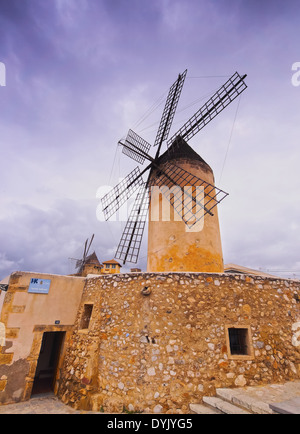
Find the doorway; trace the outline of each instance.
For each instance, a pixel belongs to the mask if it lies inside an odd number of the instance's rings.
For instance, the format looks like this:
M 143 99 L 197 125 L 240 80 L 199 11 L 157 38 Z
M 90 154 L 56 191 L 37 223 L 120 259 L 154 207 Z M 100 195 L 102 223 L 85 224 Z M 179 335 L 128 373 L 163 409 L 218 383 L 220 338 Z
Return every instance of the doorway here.
M 32 391 L 32 395 L 53 392 L 54 388 L 57 371 L 58 364 L 63 342 L 65 336 L 65 332 L 44 332 L 43 335 L 41 347 L 37 364 L 33 386 Z

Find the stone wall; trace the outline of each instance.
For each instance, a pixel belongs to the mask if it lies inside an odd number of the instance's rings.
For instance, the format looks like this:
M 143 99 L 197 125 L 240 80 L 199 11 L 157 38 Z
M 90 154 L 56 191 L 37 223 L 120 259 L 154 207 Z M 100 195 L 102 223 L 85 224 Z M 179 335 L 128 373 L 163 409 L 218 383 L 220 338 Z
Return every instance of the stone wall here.
M 113 276 L 103 276 L 87 280 L 73 333 L 66 354 L 61 376 L 59 395 L 64 402 L 79 408 L 119 412 L 125 408 L 132 411 L 142 411 L 173 413 L 188 412 L 188 404 L 201 401 L 202 395 L 213 395 L 217 387 L 232 387 L 282 382 L 300 378 L 300 283 L 296 281 L 245 276 L 241 275 L 190 273 L 138 273 Z M 231 355 L 227 327 L 241 327 L 248 330 L 249 350 L 247 355 Z M 88 328 L 81 329 L 84 304 L 94 304 Z

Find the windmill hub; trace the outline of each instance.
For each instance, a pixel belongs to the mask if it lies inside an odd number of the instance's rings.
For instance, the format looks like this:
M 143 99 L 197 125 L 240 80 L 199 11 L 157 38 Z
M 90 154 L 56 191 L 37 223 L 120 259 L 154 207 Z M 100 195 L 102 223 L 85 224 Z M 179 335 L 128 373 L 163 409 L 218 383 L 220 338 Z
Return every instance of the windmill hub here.
M 148 247 L 148 271 L 154 272 L 167 271 L 184 271 L 223 272 L 222 252 L 217 211 L 217 206 L 228 194 L 215 186 L 213 172 L 209 166 L 186 142 L 202 129 L 247 88 L 244 80 L 247 75 L 241 76 L 236 72 L 169 140 L 168 137 L 186 75 L 186 69 L 172 85 L 169 91 L 154 144 L 156 150 L 154 158 L 149 155 L 151 145 L 132 130 L 129 131 L 125 142 L 119 142 L 123 147 L 123 153 L 142 165 L 147 159 L 149 163 L 142 171 L 137 167 L 106 195 L 102 199 L 103 212 L 106 220 L 117 211 L 134 192 L 138 190 L 134 205 L 122 235 L 115 257 L 120 260 L 136 263 L 138 259 L 149 209 L 150 209 Z M 167 144 L 167 151 L 161 154 L 163 143 Z M 141 177 L 148 171 L 146 182 Z

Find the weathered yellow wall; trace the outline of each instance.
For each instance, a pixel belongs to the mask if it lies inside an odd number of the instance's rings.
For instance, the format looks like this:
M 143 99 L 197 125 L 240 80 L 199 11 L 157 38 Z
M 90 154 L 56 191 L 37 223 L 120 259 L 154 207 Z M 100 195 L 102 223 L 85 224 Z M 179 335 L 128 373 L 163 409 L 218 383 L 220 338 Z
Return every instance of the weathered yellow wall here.
M 227 387 L 250 386 L 287 381 L 300 378 L 300 306 L 299 302 L 300 284 L 289 280 L 264 278 L 255 276 L 195 273 L 129 273 L 88 279 L 83 295 L 73 333 L 66 354 L 58 394 L 63 401 L 77 408 L 122 412 L 124 407 L 132 410 L 168 413 L 187 412 L 190 403 L 200 403 L 203 395 L 214 395 L 216 387 Z M 229 352 L 227 326 L 249 328 L 250 355 L 246 356 L 231 356 Z M 80 330 L 81 318 L 85 304 L 94 304 L 89 329 Z
M 116 268 L 112 268 L 111 266 L 108 268 L 105 267 L 105 265 L 101 268 L 92 264 L 85 264 L 84 269 L 81 275 L 84 277 L 85 277 L 91 274 L 97 275 L 104 274 L 116 274 L 120 273 L 120 266 L 116 264 Z
M 108 269 L 104 266 L 101 271 L 102 274 L 119 274 L 120 272 L 120 266 L 116 265 L 116 268 L 113 269 L 112 267 L 108 268 Z
M 224 272 L 224 267 L 221 240 L 217 208 L 216 206 L 213 210 L 213 216 L 205 215 L 198 226 L 201 230 L 194 232 L 188 232 L 186 224 L 182 221 L 153 221 L 150 215 L 155 215 L 155 211 L 152 207 L 159 207 L 159 202 L 150 203 L 148 233 L 148 253 L 147 272 L 154 272 L 180 271 L 191 272 Z M 183 159 L 176 159 L 173 163 L 214 186 L 214 178 L 213 173 L 207 164 L 196 161 L 191 161 Z M 171 217 L 175 214 L 172 210 Z M 157 176 L 155 171 L 153 177 Z M 204 223 L 202 229 L 200 224 Z
M 5 297 L 0 319 L 6 328 L 6 345 L 0 348 L 0 378 L 5 380 L 0 391 L 0 403 L 18 401 L 29 397 L 31 391 L 43 333 L 47 331 L 64 331 L 69 332 L 74 323 L 81 298 L 85 279 L 78 277 L 62 276 L 47 274 L 16 272 L 11 275 L 9 289 Z M 49 294 L 35 294 L 27 293 L 31 278 L 51 279 Z M 55 321 L 60 321 L 60 325 L 55 325 Z

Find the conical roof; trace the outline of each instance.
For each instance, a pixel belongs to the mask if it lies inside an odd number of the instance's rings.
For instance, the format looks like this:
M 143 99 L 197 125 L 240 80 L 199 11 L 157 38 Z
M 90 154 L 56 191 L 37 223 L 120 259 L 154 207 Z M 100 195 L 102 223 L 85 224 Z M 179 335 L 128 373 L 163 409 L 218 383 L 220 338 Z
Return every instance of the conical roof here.
M 95 264 L 100 266 L 101 265 L 99 261 L 95 252 L 95 250 L 93 253 L 86 258 L 85 264 Z
M 182 159 L 200 162 L 204 170 L 208 170 L 212 172 L 211 168 L 202 158 L 202 157 L 195 152 L 181 136 L 178 136 L 174 141 L 170 147 L 159 157 L 158 164 L 162 164 L 165 162 L 169 162 L 173 160 L 177 160 Z

